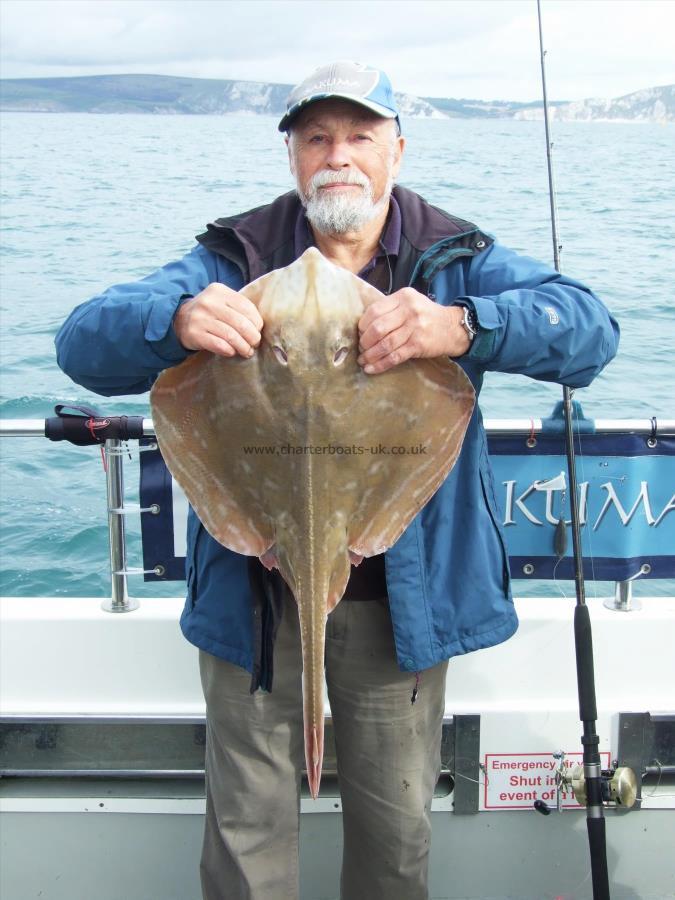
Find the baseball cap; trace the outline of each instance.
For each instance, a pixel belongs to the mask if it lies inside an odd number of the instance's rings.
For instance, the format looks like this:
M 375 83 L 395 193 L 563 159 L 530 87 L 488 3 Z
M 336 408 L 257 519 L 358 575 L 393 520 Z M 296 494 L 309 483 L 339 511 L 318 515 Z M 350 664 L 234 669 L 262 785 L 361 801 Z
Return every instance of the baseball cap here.
M 351 101 L 366 108 L 383 117 L 395 119 L 400 131 L 399 114 L 391 84 L 386 74 L 378 69 L 348 60 L 342 60 L 318 68 L 307 78 L 295 87 L 287 99 L 286 112 L 279 124 L 279 131 L 287 131 L 293 119 L 308 105 L 319 100 L 335 97 Z

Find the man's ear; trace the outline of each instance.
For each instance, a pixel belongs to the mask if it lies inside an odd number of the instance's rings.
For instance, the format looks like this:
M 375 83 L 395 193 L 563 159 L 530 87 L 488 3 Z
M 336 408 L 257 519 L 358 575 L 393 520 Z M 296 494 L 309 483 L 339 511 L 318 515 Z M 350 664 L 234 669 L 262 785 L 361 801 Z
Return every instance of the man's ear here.
M 398 176 L 401 166 L 405 144 L 405 138 L 399 135 L 396 140 L 396 147 L 394 156 L 394 160 L 392 168 L 392 172 L 394 179 Z

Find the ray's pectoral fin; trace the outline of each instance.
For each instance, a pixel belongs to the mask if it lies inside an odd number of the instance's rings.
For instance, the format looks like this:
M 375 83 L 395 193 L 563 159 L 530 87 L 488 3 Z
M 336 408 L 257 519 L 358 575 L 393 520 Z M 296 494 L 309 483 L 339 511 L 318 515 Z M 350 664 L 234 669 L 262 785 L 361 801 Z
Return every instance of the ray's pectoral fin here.
M 153 387 L 151 394 L 152 413 L 162 454 L 171 473 L 183 489 L 198 517 L 212 537 L 228 548 L 244 555 L 264 556 L 274 544 L 274 529 L 260 487 L 269 463 L 264 458 L 249 455 L 245 452 L 246 436 L 257 428 L 256 415 L 263 419 L 269 404 L 261 385 L 257 355 L 249 359 L 229 360 L 201 350 L 179 366 L 164 371 Z
M 413 519 L 438 489 L 456 463 L 474 407 L 475 394 L 469 379 L 457 364 L 444 358 L 410 360 L 381 375 L 370 376 L 361 386 L 357 400 L 364 416 L 354 415 L 365 423 L 359 442 L 376 451 L 371 452 L 365 465 L 355 465 L 352 476 L 359 486 L 359 498 L 349 522 L 348 543 L 351 556 L 370 556 L 381 553 L 393 545 Z

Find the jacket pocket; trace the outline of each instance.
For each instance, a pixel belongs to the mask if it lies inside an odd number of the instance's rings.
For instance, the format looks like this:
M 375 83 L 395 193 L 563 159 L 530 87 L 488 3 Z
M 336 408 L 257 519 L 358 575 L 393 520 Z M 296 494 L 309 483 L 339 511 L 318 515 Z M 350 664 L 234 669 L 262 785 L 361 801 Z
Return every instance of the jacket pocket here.
M 498 540 L 501 553 L 502 571 L 502 582 L 504 593 L 508 595 L 510 583 L 510 571 L 508 550 L 502 528 L 500 522 L 500 517 L 494 491 L 494 487 L 492 477 L 490 471 L 485 471 L 482 466 L 480 469 L 480 477 L 483 497 L 492 522 L 493 528 Z

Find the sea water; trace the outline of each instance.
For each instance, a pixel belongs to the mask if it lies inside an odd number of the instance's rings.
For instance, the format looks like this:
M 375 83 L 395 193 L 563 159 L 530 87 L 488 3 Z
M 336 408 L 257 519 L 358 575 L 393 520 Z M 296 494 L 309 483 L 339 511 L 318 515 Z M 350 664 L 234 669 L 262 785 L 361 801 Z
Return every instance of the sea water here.
M 4 418 L 46 418 L 58 402 L 90 405 L 107 414 L 149 415 L 148 396 L 100 398 L 73 384 L 56 366 L 52 338 L 72 307 L 112 284 L 135 280 L 188 251 L 208 221 L 268 202 L 292 187 L 283 140 L 269 117 L 168 116 L 4 113 L 0 119 L 2 212 L 1 314 L 2 320 L 0 415 Z M 619 320 L 622 332 L 619 356 L 589 388 L 575 392 L 587 415 L 598 418 L 675 418 L 675 389 L 673 379 L 675 257 L 673 253 L 675 212 L 672 178 L 675 160 L 675 126 L 650 124 L 555 123 L 554 151 L 563 271 L 593 286 Z M 41 438 L 3 439 L 0 469 L 2 561 L 0 593 L 15 595 L 103 596 L 109 593 L 105 482 L 98 449 L 51 443 Z M 474 222 L 513 249 L 549 262 L 552 254 L 543 123 L 454 119 L 404 121 L 407 150 L 399 182 L 423 194 L 430 202 Z M 561 395 L 560 388 L 523 377 L 489 373 L 480 401 L 485 417 L 518 418 L 546 416 Z M 137 595 L 181 594 L 182 583 L 145 586 L 139 578 L 130 581 L 130 592 Z M 140 566 L 137 517 L 129 517 L 129 564 Z M 136 462 L 127 466 L 129 497 L 134 499 Z M 650 582 L 648 592 L 672 591 L 672 586 Z M 549 591 L 570 590 L 568 585 L 550 585 Z M 517 594 L 535 589 L 518 582 Z

